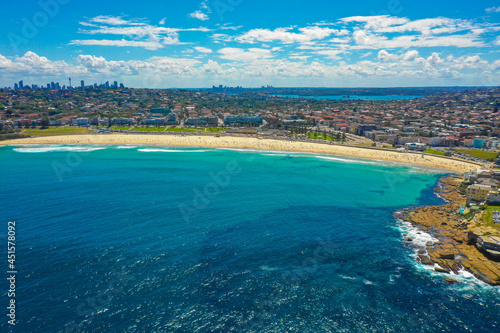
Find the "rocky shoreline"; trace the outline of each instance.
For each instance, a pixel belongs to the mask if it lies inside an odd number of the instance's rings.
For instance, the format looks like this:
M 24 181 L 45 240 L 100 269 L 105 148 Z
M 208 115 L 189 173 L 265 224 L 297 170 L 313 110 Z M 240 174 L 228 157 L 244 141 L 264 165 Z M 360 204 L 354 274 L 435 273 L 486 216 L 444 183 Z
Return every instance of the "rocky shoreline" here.
M 451 274 L 443 280 L 450 283 L 457 283 L 453 276 L 464 270 L 469 272 L 482 281 L 493 286 L 500 285 L 500 228 L 489 226 L 483 220 L 485 212 L 481 211 L 471 216 L 459 214 L 460 207 L 465 206 L 466 199 L 458 190 L 464 178 L 455 175 L 443 177 L 439 182 L 439 186 L 435 190 L 437 194 L 447 201 L 447 204 L 436 206 L 429 206 L 405 209 L 396 213 L 394 217 L 410 223 L 428 233 L 438 240 L 437 242 L 429 242 L 418 249 L 417 261 L 425 265 L 432 265 L 436 271 Z M 412 238 L 405 234 L 405 241 L 412 242 Z

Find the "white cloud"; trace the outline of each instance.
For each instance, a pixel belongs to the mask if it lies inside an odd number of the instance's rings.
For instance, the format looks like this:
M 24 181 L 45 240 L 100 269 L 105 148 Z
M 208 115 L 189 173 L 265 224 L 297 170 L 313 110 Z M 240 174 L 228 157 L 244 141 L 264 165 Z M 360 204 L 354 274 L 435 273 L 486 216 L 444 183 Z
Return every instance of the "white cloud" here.
M 216 61 L 210 60 L 209 60 L 207 64 L 203 65 L 202 69 L 203 67 L 204 72 L 212 74 L 220 75 L 224 72 L 222 68 Z
M 273 58 L 272 54 L 270 50 L 258 48 L 249 48 L 248 50 L 237 48 L 227 47 L 229 48 L 223 48 L 217 52 L 221 54 L 220 58 L 228 60 L 238 61 L 245 62 L 252 62 L 264 59 Z
M 427 59 L 427 60 L 429 64 L 433 67 L 439 66 L 439 65 L 443 64 L 444 61 L 440 58 L 440 54 L 435 52 Z
M 395 25 L 401 25 L 409 22 L 409 19 L 405 18 L 394 17 L 387 15 L 381 15 L 379 16 L 359 16 L 349 17 L 341 19 L 342 22 L 347 23 L 356 22 L 360 22 L 365 23 L 365 29 L 371 29 L 375 31 L 379 29 L 384 28 Z
M 404 54 L 403 59 L 405 61 L 411 61 L 418 57 L 419 56 L 419 52 L 415 50 L 410 50 Z
M 379 61 L 384 62 L 390 62 L 398 60 L 399 58 L 397 55 L 391 54 L 385 50 L 381 50 L 380 52 L 379 50 L 378 57 Z
M 139 41 L 123 40 L 97 40 L 74 40 L 69 43 L 71 45 L 78 45 L 97 46 L 95 45 L 104 46 L 130 47 L 141 47 L 150 50 L 156 50 L 165 46 L 160 43 L 156 42 Z
M 189 17 L 198 19 L 204 21 L 209 19 L 208 15 L 199 10 L 194 12 L 193 12 L 189 14 Z
M 342 50 L 321 50 L 314 53 L 321 55 L 324 55 L 331 59 L 336 60 L 338 60 L 342 58 L 337 55 L 343 52 Z
M 370 51 L 360 56 L 360 58 L 365 58 L 370 56 L 374 54 Z
M 195 49 L 195 50 L 201 53 L 211 53 L 213 52 L 212 49 L 207 48 L 205 47 L 197 46 L 193 48 Z
M 112 16 L 107 16 L 101 15 L 90 19 L 88 22 L 91 23 L 96 23 L 110 25 L 144 25 L 144 23 L 132 20 L 126 20 L 119 16 L 118 17 Z
M 164 25 L 166 22 L 166 18 L 165 17 L 163 18 L 159 21 L 159 25 Z
M 196 31 L 206 32 L 211 31 L 205 27 L 182 29 L 184 28 L 172 28 L 160 26 L 156 26 L 136 21 L 125 20 L 120 17 L 103 16 L 99 16 L 89 20 L 88 22 L 80 22 L 80 24 L 88 28 L 77 31 L 82 34 L 99 35 L 127 36 L 129 39 L 116 40 L 110 39 L 72 40 L 69 45 L 92 45 L 115 46 L 122 47 L 126 46 L 135 47 L 142 47 L 149 50 L 156 50 L 162 48 L 167 45 L 178 45 L 182 44 L 179 39 L 179 32 Z M 159 24 L 164 24 L 166 19 L 162 19 Z
M 486 8 L 485 11 L 489 13 L 499 13 L 500 11 L 500 6 L 496 7 L 494 7 Z
M 286 44 L 295 43 L 295 42 L 302 43 L 310 42 L 313 40 L 321 40 L 333 34 L 338 34 L 343 33 L 340 30 L 315 26 L 310 26 L 312 27 L 299 28 L 299 32 L 290 32 L 291 28 L 278 28 L 274 30 L 264 29 L 253 29 L 235 38 L 235 41 L 242 43 L 268 42 L 279 41 Z

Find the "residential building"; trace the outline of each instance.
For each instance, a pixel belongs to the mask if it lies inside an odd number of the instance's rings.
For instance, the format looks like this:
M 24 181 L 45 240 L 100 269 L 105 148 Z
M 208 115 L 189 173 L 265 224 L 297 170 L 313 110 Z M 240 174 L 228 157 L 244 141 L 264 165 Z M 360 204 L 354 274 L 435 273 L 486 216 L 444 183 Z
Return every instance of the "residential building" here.
M 469 201 L 482 202 L 486 200 L 489 193 L 489 192 L 493 190 L 492 186 L 475 184 L 467 187 L 466 192 L 466 196 Z

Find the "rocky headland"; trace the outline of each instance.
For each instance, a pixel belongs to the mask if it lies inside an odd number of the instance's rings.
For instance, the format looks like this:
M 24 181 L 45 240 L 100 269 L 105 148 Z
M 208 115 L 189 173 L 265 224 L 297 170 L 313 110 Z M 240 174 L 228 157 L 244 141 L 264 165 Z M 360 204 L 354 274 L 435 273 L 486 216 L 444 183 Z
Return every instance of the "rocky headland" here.
M 458 176 L 448 176 L 441 179 L 436 192 L 449 203 L 438 206 L 429 206 L 407 209 L 397 213 L 396 217 L 417 226 L 437 239 L 437 242 L 428 242 L 425 247 L 420 248 L 416 260 L 426 265 L 432 265 L 436 271 L 451 274 L 443 280 L 451 283 L 459 282 L 452 276 L 462 270 L 470 272 L 477 278 L 491 285 L 500 285 L 500 227 L 488 222 L 487 210 L 481 210 L 476 213 L 461 214 L 458 210 L 466 204 L 466 197 L 460 193 L 460 186 L 464 179 Z M 412 242 L 411 237 L 405 236 L 407 242 Z

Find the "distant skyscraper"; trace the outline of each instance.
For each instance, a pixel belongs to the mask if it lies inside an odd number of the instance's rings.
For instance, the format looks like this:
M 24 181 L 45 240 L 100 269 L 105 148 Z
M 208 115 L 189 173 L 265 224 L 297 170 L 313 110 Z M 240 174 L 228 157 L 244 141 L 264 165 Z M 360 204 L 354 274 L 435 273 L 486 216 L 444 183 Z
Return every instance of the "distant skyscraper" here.
M 124 88 L 124 84 L 122 83 L 120 83 L 120 88 Z
M 14 89 L 17 90 L 19 89 L 19 87 L 18 83 L 15 83 L 14 85 Z
M 105 86 L 105 88 L 109 88 L 109 81 L 106 81 Z
M 19 89 L 24 89 L 24 87 L 23 80 L 19 81 Z
M 50 87 L 53 91 L 54 90 L 56 89 L 55 83 L 53 82 L 51 82 Z
M 81 80 L 81 88 L 83 89 L 85 86 L 84 80 Z
M 51 84 L 49 83 L 47 83 L 47 89 L 51 89 Z
M 114 81 L 113 87 L 116 88 L 118 88 L 118 82 L 116 81 Z

